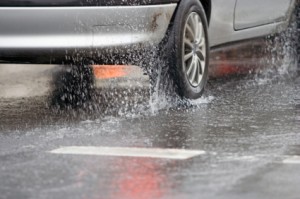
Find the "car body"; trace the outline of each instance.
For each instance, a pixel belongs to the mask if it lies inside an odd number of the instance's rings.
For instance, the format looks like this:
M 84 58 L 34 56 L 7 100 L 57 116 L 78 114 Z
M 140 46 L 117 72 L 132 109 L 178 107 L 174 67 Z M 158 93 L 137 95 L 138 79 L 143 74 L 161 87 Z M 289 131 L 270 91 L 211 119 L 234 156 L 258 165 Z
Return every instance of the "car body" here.
M 113 63 L 115 57 L 125 58 L 129 54 L 135 59 L 134 53 L 139 53 L 145 49 L 155 49 L 160 57 L 171 68 L 170 73 L 175 83 L 174 84 L 179 95 L 188 98 L 197 98 L 201 96 L 207 80 L 210 48 L 230 43 L 264 36 L 284 30 L 287 26 L 297 2 L 292 0 L 163 0 L 53 0 L 0 0 L 0 63 L 10 62 L 15 63 L 51 63 L 61 64 L 74 59 L 87 60 L 92 60 L 96 63 Z M 121 62 L 124 63 L 135 64 L 135 62 Z
M 126 1 L 116 0 L 96 0 L 92 1 L 78 0 L 2 0 L 0 4 L 0 61 L 20 62 L 53 63 L 73 51 L 89 51 L 97 49 L 114 50 L 131 48 L 157 44 L 163 39 L 180 0 L 130 0 Z M 209 20 L 209 42 L 211 47 L 231 42 L 267 35 L 286 25 L 294 6 L 295 0 L 201 0 Z

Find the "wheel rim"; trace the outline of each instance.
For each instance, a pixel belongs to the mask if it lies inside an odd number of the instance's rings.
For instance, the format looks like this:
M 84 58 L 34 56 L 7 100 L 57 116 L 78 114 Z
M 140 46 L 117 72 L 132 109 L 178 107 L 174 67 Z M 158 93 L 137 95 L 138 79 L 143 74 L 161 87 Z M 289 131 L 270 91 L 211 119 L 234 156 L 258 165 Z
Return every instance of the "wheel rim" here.
M 185 24 L 183 36 L 183 43 L 182 56 L 184 71 L 189 82 L 193 87 L 198 87 L 201 83 L 204 76 L 205 71 L 206 59 L 206 41 L 205 32 L 203 26 L 200 16 L 196 12 L 192 12 L 188 17 Z

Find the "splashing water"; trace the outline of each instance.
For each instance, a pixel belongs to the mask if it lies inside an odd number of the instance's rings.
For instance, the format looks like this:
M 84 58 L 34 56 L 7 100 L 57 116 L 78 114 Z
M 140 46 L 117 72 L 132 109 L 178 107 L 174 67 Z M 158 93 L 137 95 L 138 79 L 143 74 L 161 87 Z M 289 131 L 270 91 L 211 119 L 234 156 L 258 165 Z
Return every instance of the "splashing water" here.
M 289 25 L 287 29 L 277 34 L 272 36 L 268 36 L 266 39 L 266 47 L 265 51 L 268 56 L 266 56 L 264 61 L 266 64 L 271 66 L 257 73 L 255 77 L 256 81 L 259 85 L 267 84 L 271 82 L 276 81 L 283 78 L 294 78 L 297 74 L 298 62 L 298 58 L 297 47 L 299 44 L 299 31 L 297 28 L 299 21 L 299 17 L 296 12 L 292 18 Z

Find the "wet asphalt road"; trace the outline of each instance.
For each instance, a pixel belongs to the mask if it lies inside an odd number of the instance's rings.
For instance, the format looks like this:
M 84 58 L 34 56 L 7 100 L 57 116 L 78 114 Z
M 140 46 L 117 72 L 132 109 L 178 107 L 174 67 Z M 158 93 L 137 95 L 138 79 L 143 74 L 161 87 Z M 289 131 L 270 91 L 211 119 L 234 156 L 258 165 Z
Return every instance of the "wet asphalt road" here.
M 270 198 L 274 199 L 290 198 L 299 199 L 300 192 L 300 77 L 290 73 L 282 75 L 276 74 L 269 75 L 251 75 L 210 80 L 207 91 L 202 99 L 185 104 L 179 103 L 165 104 L 162 99 L 155 103 L 149 103 L 148 87 L 122 88 L 114 89 L 107 87 L 101 90 L 99 97 L 83 109 L 72 109 L 62 110 L 50 107 L 45 97 L 37 95 L 32 98 L 1 99 L 0 134 L 0 199 L 50 198 L 111 199 L 154 199 L 213 198 L 231 199 L 236 198 Z M 53 154 L 49 151 L 69 146 L 124 147 L 201 150 L 206 153 L 184 160 L 175 160 L 164 158 Z

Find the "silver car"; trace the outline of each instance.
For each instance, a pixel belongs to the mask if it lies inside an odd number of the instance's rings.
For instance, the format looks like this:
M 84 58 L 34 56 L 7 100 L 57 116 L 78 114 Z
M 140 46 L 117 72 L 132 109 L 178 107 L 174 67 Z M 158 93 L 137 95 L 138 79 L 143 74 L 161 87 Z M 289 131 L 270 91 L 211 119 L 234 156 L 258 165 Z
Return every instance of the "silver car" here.
M 0 62 L 64 63 L 78 55 L 81 60 L 91 59 L 98 63 L 104 63 L 112 54 L 124 58 L 126 53 L 138 53 L 148 48 L 157 50 L 160 57 L 169 67 L 179 95 L 183 97 L 195 99 L 200 97 L 204 89 L 208 77 L 209 53 L 211 47 L 242 40 L 265 36 L 285 29 L 296 4 L 296 0 L 0 0 Z

